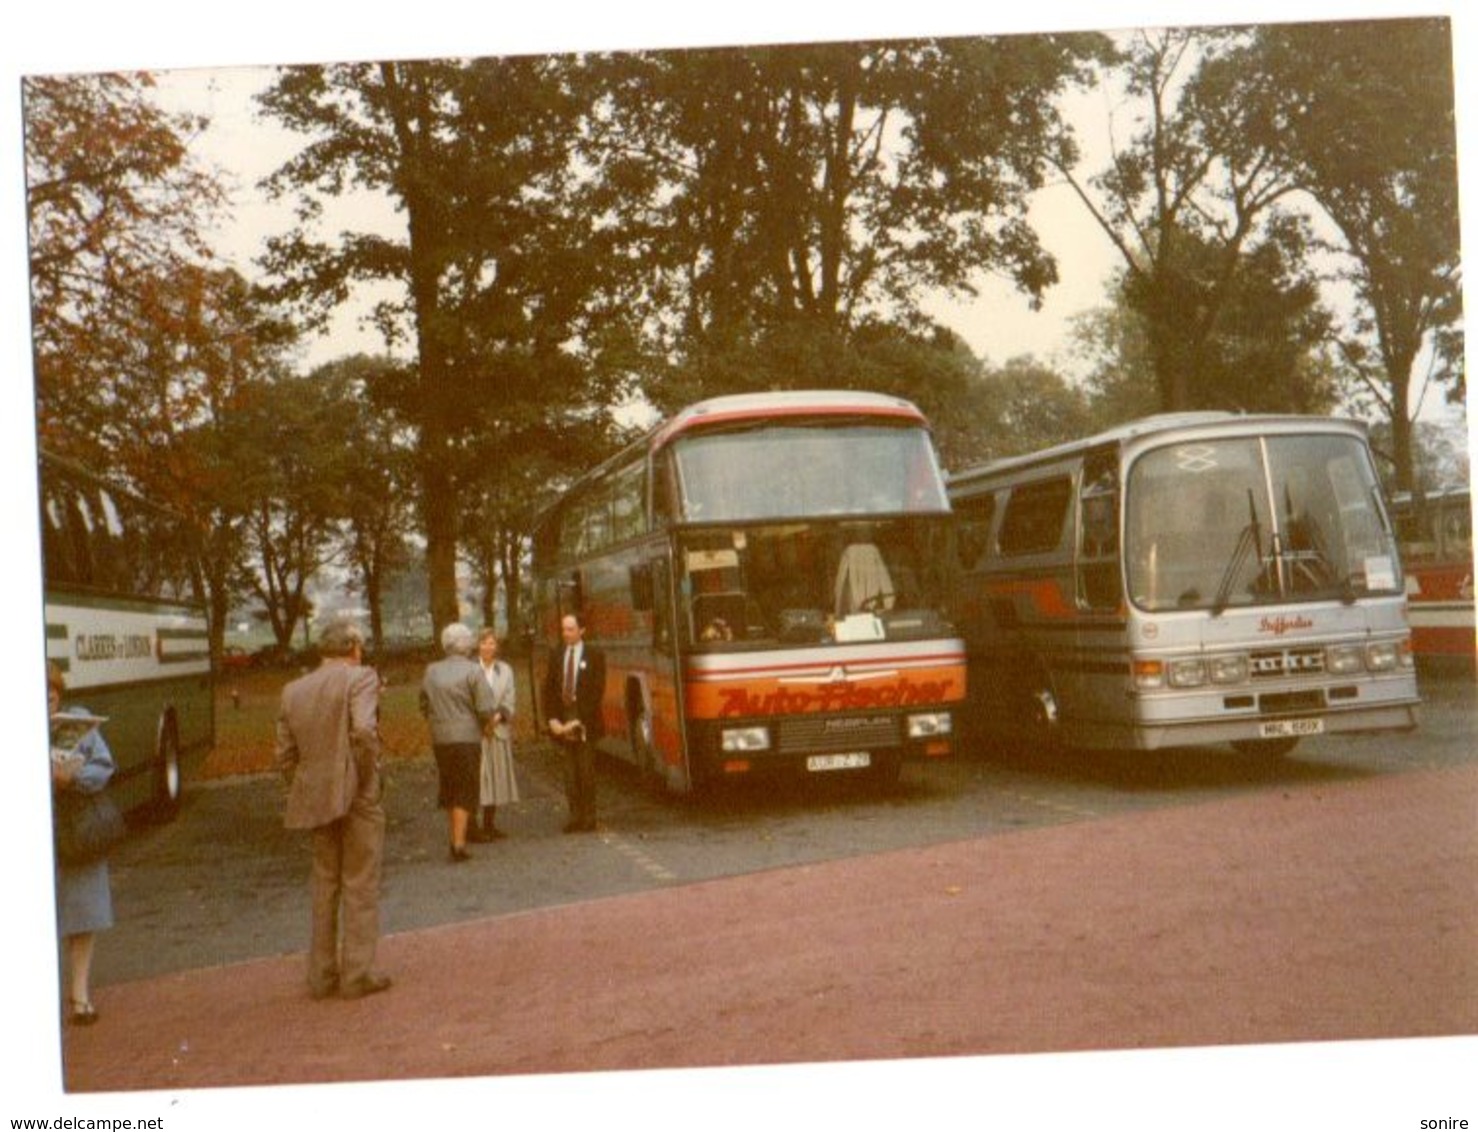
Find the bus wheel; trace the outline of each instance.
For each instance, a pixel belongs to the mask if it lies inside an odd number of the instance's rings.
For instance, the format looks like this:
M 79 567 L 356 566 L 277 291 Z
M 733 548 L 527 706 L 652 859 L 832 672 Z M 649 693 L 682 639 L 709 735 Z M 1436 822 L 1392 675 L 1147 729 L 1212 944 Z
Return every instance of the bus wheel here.
M 1262 759 L 1273 760 L 1283 758 L 1292 752 L 1299 742 L 1298 737 L 1281 737 L 1281 738 L 1246 740 L 1235 740 L 1231 742 L 1232 748 L 1242 754 Z
M 1044 753 L 1056 751 L 1062 746 L 1059 724 L 1059 709 L 1055 694 L 1046 678 L 1040 675 L 1025 682 L 1018 706 L 1021 736 L 1028 742 L 1035 752 Z
M 182 789 L 182 765 L 177 732 L 173 720 L 165 720 L 160 726 L 157 757 L 155 765 L 154 793 L 150 808 L 150 815 L 157 820 L 164 821 L 172 820 L 178 814 Z
M 630 713 L 629 740 L 633 761 L 641 775 L 658 785 L 665 785 L 665 778 L 653 747 L 651 716 L 637 697 Z

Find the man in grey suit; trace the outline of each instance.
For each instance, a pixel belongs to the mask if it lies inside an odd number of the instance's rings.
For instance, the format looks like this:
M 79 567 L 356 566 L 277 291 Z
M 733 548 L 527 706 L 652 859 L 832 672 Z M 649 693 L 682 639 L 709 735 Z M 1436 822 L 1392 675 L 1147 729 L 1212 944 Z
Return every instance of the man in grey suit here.
M 312 928 L 308 964 L 309 991 L 316 1000 L 328 997 L 358 998 L 388 989 L 392 980 L 372 969 L 379 933 L 379 896 L 386 818 L 381 802 L 378 723 L 379 678 L 372 668 L 362 666 L 363 638 L 354 626 L 338 624 L 327 629 L 319 639 L 320 666 L 284 687 L 276 730 L 276 764 L 288 783 L 285 827 L 312 831 Z

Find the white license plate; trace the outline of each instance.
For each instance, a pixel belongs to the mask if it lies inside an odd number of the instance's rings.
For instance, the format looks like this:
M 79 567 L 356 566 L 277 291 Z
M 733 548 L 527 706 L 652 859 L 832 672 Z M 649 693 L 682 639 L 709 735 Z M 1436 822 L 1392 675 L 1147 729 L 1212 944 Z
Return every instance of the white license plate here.
M 1291 738 L 1322 734 L 1324 730 L 1324 721 L 1320 719 L 1299 719 L 1297 720 L 1279 720 L 1263 722 L 1259 726 L 1259 735 L 1263 738 Z
M 807 771 L 824 771 L 865 768 L 870 766 L 870 754 L 865 752 L 851 753 L 809 756 L 806 761 Z

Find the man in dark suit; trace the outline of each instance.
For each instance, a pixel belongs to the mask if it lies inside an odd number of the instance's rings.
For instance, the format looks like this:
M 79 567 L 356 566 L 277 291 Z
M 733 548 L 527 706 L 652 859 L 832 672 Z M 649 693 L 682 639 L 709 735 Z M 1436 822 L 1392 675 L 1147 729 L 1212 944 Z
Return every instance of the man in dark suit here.
M 379 675 L 362 664 L 362 637 L 355 627 L 339 624 L 326 629 L 317 644 L 323 660 L 316 670 L 286 685 L 276 726 L 276 765 L 288 781 L 285 827 L 312 831 L 312 925 L 308 967 L 309 992 L 316 1000 L 332 996 L 358 998 L 388 989 L 391 979 L 372 970 L 379 932 L 379 892 L 386 822 L 380 781 L 378 722 Z
M 571 817 L 563 830 L 568 833 L 593 831 L 596 827 L 596 793 L 594 759 L 594 745 L 604 734 L 601 708 L 605 687 L 605 660 L 602 652 L 584 642 L 584 618 L 577 614 L 566 614 L 561 621 L 562 645 L 552 658 L 543 686 L 543 703 L 549 732 L 564 747 L 566 758 L 566 793 Z

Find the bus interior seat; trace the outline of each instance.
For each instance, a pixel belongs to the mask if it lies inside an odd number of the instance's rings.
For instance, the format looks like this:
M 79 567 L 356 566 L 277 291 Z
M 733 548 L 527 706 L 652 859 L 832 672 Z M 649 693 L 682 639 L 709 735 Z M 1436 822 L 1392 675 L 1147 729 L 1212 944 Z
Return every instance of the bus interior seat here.
M 891 574 L 877 546 L 871 543 L 855 543 L 847 546 L 841 555 L 834 589 L 836 616 L 845 616 L 863 609 L 869 603 L 876 603 L 884 609 L 891 609 L 896 599 L 896 592 Z

